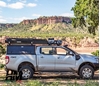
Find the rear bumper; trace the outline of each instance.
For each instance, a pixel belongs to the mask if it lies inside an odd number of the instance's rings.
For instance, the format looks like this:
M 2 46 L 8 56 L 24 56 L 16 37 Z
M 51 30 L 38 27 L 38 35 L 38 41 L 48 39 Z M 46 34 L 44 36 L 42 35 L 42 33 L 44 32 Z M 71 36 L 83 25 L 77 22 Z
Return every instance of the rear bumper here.
M 94 67 L 95 71 L 98 70 L 99 70 L 99 63 L 94 63 Z
M 4 68 L 6 72 L 9 71 L 15 71 L 17 70 L 8 69 L 6 65 Z

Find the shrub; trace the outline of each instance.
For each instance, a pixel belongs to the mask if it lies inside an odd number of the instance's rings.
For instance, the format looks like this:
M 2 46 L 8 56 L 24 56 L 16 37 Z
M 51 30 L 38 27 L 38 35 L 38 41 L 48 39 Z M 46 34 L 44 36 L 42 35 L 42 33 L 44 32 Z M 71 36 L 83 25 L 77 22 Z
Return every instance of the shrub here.
M 3 46 L 0 44 L 0 55 L 3 54 L 5 54 L 5 50 Z
M 0 69 L 4 68 L 5 65 L 4 64 L 0 64 Z
M 92 52 L 92 54 L 99 57 L 99 50 L 94 51 L 96 52 Z

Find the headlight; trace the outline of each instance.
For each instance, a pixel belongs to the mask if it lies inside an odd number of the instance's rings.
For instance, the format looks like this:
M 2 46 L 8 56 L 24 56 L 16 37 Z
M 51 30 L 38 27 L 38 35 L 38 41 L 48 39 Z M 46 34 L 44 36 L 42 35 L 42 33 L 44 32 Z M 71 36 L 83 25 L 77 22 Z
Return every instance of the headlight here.
M 95 58 L 96 62 L 99 63 L 99 58 Z

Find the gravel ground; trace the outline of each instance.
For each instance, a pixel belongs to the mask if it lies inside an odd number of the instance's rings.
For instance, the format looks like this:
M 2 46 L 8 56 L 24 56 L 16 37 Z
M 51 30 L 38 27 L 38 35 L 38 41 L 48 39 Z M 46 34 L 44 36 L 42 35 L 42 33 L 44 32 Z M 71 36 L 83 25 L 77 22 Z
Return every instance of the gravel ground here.
M 99 71 L 95 72 L 93 79 L 89 80 L 85 80 L 80 78 L 77 74 L 69 73 L 64 73 L 66 72 L 60 73 L 52 73 L 54 72 L 50 73 L 47 73 L 45 72 L 37 74 L 34 74 L 34 77 L 30 80 L 38 80 L 42 82 L 49 83 L 55 82 L 59 82 L 63 84 L 71 83 L 75 83 L 75 81 L 79 84 L 84 84 L 88 81 L 94 81 L 99 83 L 99 72 L 97 72 Z M 6 82 L 5 79 L 5 71 L 4 70 L 0 70 L 0 86 L 1 86 Z

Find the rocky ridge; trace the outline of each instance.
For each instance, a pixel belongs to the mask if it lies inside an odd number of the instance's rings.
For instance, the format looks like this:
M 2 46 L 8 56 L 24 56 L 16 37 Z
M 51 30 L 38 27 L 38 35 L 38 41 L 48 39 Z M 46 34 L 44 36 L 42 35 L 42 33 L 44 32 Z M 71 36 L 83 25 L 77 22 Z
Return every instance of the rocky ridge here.
M 28 19 L 30 20 L 26 19 L 28 20 L 24 20 L 20 23 L 25 25 L 29 24 L 33 24 L 37 25 L 42 24 L 52 24 L 65 22 L 66 23 L 71 23 L 71 19 L 69 17 L 55 16 L 47 17 L 43 16 L 45 17 L 40 17 L 36 19 Z

